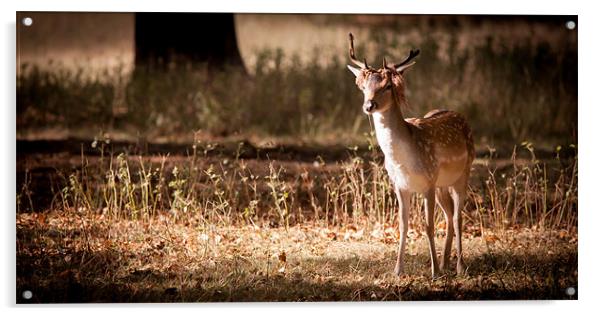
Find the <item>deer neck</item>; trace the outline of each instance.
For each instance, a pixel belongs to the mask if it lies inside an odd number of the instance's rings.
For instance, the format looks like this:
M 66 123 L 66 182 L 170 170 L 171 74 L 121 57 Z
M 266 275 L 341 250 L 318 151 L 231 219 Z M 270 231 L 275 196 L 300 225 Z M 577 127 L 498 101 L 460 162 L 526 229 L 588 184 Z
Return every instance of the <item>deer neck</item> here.
M 404 119 L 400 107 L 395 104 L 385 111 L 381 112 L 376 112 L 372 114 L 374 121 L 376 135 L 378 143 L 386 158 L 399 164 L 403 164 L 408 161 L 413 150 L 410 131 L 408 124 Z

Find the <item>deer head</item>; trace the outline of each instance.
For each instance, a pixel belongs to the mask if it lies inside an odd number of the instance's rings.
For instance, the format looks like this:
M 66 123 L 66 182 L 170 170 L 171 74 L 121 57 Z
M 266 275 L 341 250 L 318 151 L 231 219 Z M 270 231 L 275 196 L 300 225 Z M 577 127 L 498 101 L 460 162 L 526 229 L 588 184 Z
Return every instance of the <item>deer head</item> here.
M 348 69 L 355 75 L 358 88 L 364 93 L 364 100 L 362 108 L 366 114 L 385 111 L 391 106 L 404 100 L 404 84 L 403 75 L 404 71 L 416 63 L 412 60 L 419 54 L 420 50 L 411 50 L 409 56 L 403 61 L 397 64 L 389 65 L 384 57 L 382 68 L 378 69 L 374 69 L 368 65 L 364 57 L 363 63 L 357 59 L 354 50 L 353 36 L 350 32 L 349 37 L 350 44 L 349 49 L 349 54 L 352 61 L 358 68 L 347 64 Z

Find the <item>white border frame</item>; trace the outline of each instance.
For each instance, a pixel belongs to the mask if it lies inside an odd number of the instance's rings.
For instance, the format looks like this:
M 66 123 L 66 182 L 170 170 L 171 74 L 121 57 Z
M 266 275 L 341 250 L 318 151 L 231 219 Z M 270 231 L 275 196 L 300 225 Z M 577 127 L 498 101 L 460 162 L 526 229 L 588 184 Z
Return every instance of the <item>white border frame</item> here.
M 125 1 L 111 0 L 78 1 L 74 0 L 20 0 L 17 4 L 12 1 L 2 2 L 3 37 L 0 61 L 5 72 L 2 76 L 1 93 L 5 98 L 2 110 L 1 146 L 4 150 L 2 165 L 4 178 L 2 191 L 4 230 L 2 234 L 4 255 L 0 262 L 5 281 L 0 287 L 3 308 L 8 313 L 78 315 L 83 312 L 78 307 L 87 308 L 85 312 L 100 315 L 117 311 L 128 313 L 133 308 L 140 308 L 147 312 L 165 314 L 164 308 L 175 308 L 180 312 L 220 314 L 226 312 L 259 314 L 308 313 L 319 309 L 325 312 L 345 314 L 359 314 L 372 313 L 372 308 L 378 308 L 378 313 L 397 314 L 435 312 L 441 315 L 470 313 L 499 315 L 535 313 L 564 315 L 583 312 L 590 308 L 598 310 L 596 303 L 600 280 L 598 263 L 600 259 L 597 230 L 602 223 L 595 197 L 599 193 L 595 186 L 600 175 L 596 168 L 600 153 L 599 144 L 601 108 L 599 89 L 601 71 L 599 30 L 602 30 L 600 10 L 596 10 L 595 1 L 538 1 L 510 0 L 496 2 L 473 0 L 357 1 L 318 1 L 312 0 L 295 3 L 261 0 L 247 1 L 222 0 L 215 2 L 190 2 L 178 0 Z M 148 11 L 175 12 L 240 12 L 285 13 L 393 13 L 436 14 L 539 14 L 578 15 L 578 55 L 579 105 L 578 126 L 580 155 L 579 199 L 580 203 L 579 214 L 579 301 L 534 301 L 444 302 L 373 303 L 335 303 L 285 304 L 281 303 L 187 304 L 169 305 L 165 304 L 77 305 L 61 305 L 24 307 L 15 305 L 15 232 L 14 217 L 16 177 L 15 172 L 16 146 L 15 53 L 16 11 L 116 11 L 125 12 Z

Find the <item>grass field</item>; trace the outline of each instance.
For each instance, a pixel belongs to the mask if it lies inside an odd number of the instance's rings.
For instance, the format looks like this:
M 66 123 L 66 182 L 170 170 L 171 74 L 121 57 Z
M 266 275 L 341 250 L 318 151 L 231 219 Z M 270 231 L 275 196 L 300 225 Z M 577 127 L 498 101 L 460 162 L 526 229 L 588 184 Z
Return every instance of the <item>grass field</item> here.
M 414 199 L 410 223 L 407 275 L 399 279 L 392 274 L 399 235 L 397 227 L 396 203 L 377 152 L 367 149 L 344 149 L 343 153 L 332 152 L 324 159 L 294 148 L 252 150 L 250 144 L 235 146 L 199 145 L 187 155 L 130 155 L 105 153 L 111 146 L 102 140 L 79 147 L 83 154 L 29 152 L 23 143 L 18 175 L 23 184 L 18 195 L 17 232 L 17 293 L 29 288 L 35 294 L 33 302 L 239 301 L 519 299 L 573 299 L 564 293 L 567 287 L 577 287 L 577 156 L 539 160 L 526 148 L 519 148 L 511 159 L 478 158 L 474 166 L 470 193 L 464 214 L 464 245 L 469 276 L 457 277 L 451 272 L 442 279 L 430 281 L 424 222 L 418 201 Z M 436 214 L 437 240 L 440 252 L 445 224 L 442 214 Z
M 292 16 L 290 25 L 304 42 L 285 40 L 286 48 L 255 49 L 281 39 L 287 28 L 275 30 L 272 38 L 254 38 L 270 17 L 236 16 L 248 26 L 241 49 L 249 73 L 230 71 L 207 73 L 201 65 L 174 68 L 168 71 L 140 70 L 133 75 L 125 63 L 105 73 L 85 67 L 42 67 L 31 59 L 22 61 L 17 72 L 17 190 L 16 194 L 17 260 L 17 299 L 18 303 L 95 302 L 321 301 L 531 299 L 576 299 L 578 294 L 567 295 L 568 287 L 578 289 L 577 258 L 578 232 L 577 60 L 576 33 L 553 28 L 561 19 L 459 20 L 448 17 L 385 19 L 382 25 L 372 25 L 375 17 L 312 17 L 312 27 L 304 27 L 307 18 Z M 430 278 L 427 245 L 419 195 L 412 199 L 406 276 L 393 276 L 398 240 L 397 205 L 369 119 L 361 112 L 361 95 L 345 65 L 347 58 L 344 43 L 333 40 L 348 25 L 364 25 L 358 36 L 358 55 L 403 57 L 411 46 L 422 49 L 416 65 L 406 74 L 411 108 L 406 116 L 421 116 L 433 108 L 447 108 L 463 113 L 472 128 L 477 149 L 463 215 L 466 277 L 450 272 L 435 281 Z M 440 252 L 446 223 L 440 211 L 436 211 L 436 241 Z M 317 40 L 332 43 L 328 48 L 296 47 Z M 33 291 L 32 299 L 23 299 L 22 291 Z M 131 25 L 131 19 L 120 17 L 121 24 Z M 406 27 L 406 36 L 395 32 Z M 119 47 L 127 47 L 124 37 Z
M 509 229 L 498 235 L 488 231 L 482 236 L 475 236 L 475 232 L 468 230 L 464 237 L 464 254 L 468 269 L 468 276 L 457 277 L 451 272 L 438 280 L 431 280 L 427 241 L 418 230 L 410 230 L 408 254 L 406 258 L 407 275 L 400 278 L 393 275 L 397 248 L 396 237 L 391 226 L 378 226 L 368 231 L 361 225 L 329 228 L 317 225 L 296 225 L 289 228 L 247 225 L 202 225 L 192 222 L 180 223 L 164 215 L 149 221 L 111 220 L 101 215 L 76 211 L 72 213 L 24 214 L 17 216 L 18 242 L 17 293 L 30 289 L 34 294 L 32 302 L 198 302 L 221 301 L 342 301 L 418 300 L 553 299 L 576 299 L 577 295 L 566 295 L 567 287 L 577 288 L 577 236 L 563 230 Z M 444 227 L 437 230 L 437 244 L 442 247 Z

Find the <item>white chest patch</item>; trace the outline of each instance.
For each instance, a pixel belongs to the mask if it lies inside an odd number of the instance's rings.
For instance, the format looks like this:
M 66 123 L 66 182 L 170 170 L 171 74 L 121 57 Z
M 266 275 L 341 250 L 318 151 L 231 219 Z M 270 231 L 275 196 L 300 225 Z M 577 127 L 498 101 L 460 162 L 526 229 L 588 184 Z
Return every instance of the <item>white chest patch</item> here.
M 396 188 L 400 190 L 421 193 L 426 191 L 429 186 L 429 182 L 425 175 L 419 159 L 412 154 L 415 150 L 409 147 L 410 145 L 393 137 L 394 133 L 387 127 L 377 126 L 376 133 L 378 142 L 385 156 L 385 167 L 392 182 Z
M 400 190 L 412 192 L 422 193 L 426 191 L 429 187 L 429 182 L 427 178 L 421 173 L 414 172 L 405 167 L 404 165 L 393 161 L 389 161 L 386 157 L 385 167 L 389 176 L 395 187 Z

